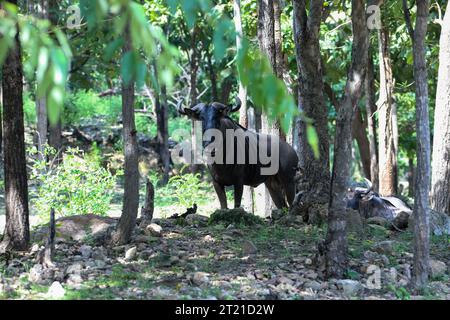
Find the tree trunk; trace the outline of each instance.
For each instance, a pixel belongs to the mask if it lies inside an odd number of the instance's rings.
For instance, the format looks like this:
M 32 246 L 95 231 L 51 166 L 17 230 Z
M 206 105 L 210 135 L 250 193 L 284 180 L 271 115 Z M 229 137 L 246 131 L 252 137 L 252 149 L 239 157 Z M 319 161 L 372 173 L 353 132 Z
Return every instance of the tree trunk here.
M 372 53 L 370 49 L 370 42 L 369 40 L 368 57 L 368 62 L 366 75 L 365 82 L 366 108 L 367 120 L 368 136 L 370 153 L 370 176 L 374 191 L 378 191 L 379 181 L 378 153 L 377 141 L 376 139 L 377 135 L 376 128 L 377 126 L 375 116 L 376 109 L 374 84 L 375 82 L 374 75 L 373 58 Z
M 408 158 L 408 169 L 409 167 L 408 176 L 408 196 L 412 198 L 413 198 L 415 193 L 414 189 L 415 177 L 415 170 L 414 161 L 412 157 Z
M 318 136 L 318 144 L 320 155 L 318 159 L 315 158 L 312 150 L 307 141 L 305 121 L 301 121 L 299 128 L 299 164 L 304 174 L 302 181 L 302 187 L 307 189 L 311 194 L 323 194 L 327 196 L 320 200 L 325 204 L 328 204 L 328 198 L 330 182 L 329 148 L 328 125 L 328 111 L 325 102 L 320 48 L 319 43 L 319 31 L 322 18 L 323 0 L 319 0 L 311 2 L 308 16 L 306 12 L 306 0 L 293 0 L 294 5 L 293 22 L 299 85 L 299 109 L 303 112 L 305 116 L 313 120 Z
M 154 193 L 155 193 L 153 184 L 152 183 L 148 177 L 146 179 L 146 193 L 144 205 L 141 209 L 141 216 L 142 220 L 141 225 L 143 224 L 147 224 L 151 222 L 153 218 L 154 208 Z
M 209 76 L 211 84 L 211 99 L 214 101 L 218 101 L 219 98 L 218 93 L 217 78 L 216 71 L 212 62 L 212 54 L 208 52 L 206 53 L 208 68 Z
M 282 64 L 281 29 L 280 20 L 281 10 L 279 0 L 259 0 L 258 13 L 258 41 L 260 49 L 268 58 L 273 71 L 276 76 L 282 79 L 283 72 Z M 271 125 L 266 115 L 262 113 L 261 120 L 261 129 L 262 133 L 279 136 L 281 139 L 285 140 L 285 135 L 281 133 L 279 121 L 275 121 Z M 255 200 L 259 203 L 265 202 L 263 216 L 270 216 L 273 209 L 276 208 L 270 196 L 268 189 L 264 187 L 264 192 L 256 193 L 265 199 Z M 263 106 L 269 108 L 272 106 Z
M 191 46 L 189 63 L 190 67 L 189 90 L 189 102 L 190 106 L 194 106 L 197 102 L 197 75 L 199 66 L 198 63 L 199 57 L 199 53 L 197 49 L 197 35 L 198 27 L 195 25 L 192 31 L 191 38 Z M 194 120 L 193 119 L 191 124 L 192 136 L 191 134 L 192 142 L 192 148 L 193 154 L 201 154 L 200 150 L 201 146 L 197 143 L 202 139 L 196 136 L 198 134 L 195 130 Z M 192 173 L 196 173 L 200 170 L 200 166 L 193 162 L 190 166 L 190 170 Z M 192 159 L 196 159 L 195 155 Z
M 15 38 L 15 47 L 10 50 L 3 65 L 2 73 L 3 77 L 2 85 L 3 87 L 3 111 L 4 173 L 6 222 L 3 240 L 0 246 L 0 252 L 11 250 L 27 250 L 29 243 L 29 218 L 27 177 L 24 134 L 23 91 L 23 75 L 21 55 L 21 49 L 18 32 Z M 9 1 L 16 5 L 18 1 Z
M 37 145 L 38 153 L 38 158 L 41 162 L 45 160 L 45 146 L 47 143 L 48 121 L 47 110 L 47 102 L 46 97 L 38 98 L 36 95 L 36 107 L 37 125 L 36 136 L 35 140 Z M 45 19 L 49 18 L 48 11 L 48 1 L 44 0 L 41 0 L 39 4 L 38 15 L 41 19 Z M 30 14 L 34 13 L 32 12 L 33 6 L 29 6 Z
M 430 159 L 431 152 L 428 104 L 429 99 L 428 92 L 425 38 L 426 40 L 427 27 L 429 11 L 429 0 L 416 0 L 417 8 L 417 15 L 414 30 L 410 20 L 410 15 L 407 1 L 403 0 L 403 4 L 406 21 L 413 43 L 414 73 L 416 97 L 416 121 L 417 143 L 417 169 L 415 177 L 415 197 L 413 215 L 414 213 L 414 246 L 413 283 L 416 289 L 421 289 L 425 287 L 428 281 L 429 263 L 429 236 L 430 232 L 429 219 L 430 213 L 429 200 L 430 180 L 431 176 Z
M 122 108 L 124 151 L 125 155 L 124 172 L 124 187 L 123 210 L 116 230 L 112 238 L 113 244 L 124 244 L 129 242 L 136 223 L 139 201 L 139 182 L 138 159 L 137 134 L 135 126 L 134 109 L 135 96 L 134 95 L 134 79 L 129 83 L 125 83 L 122 79 Z M 125 31 L 124 38 L 125 42 L 123 50 L 123 55 L 131 51 L 131 43 L 129 27 L 128 25 Z
M 242 103 L 240 110 L 239 117 L 239 124 L 249 129 L 249 121 L 247 103 L 247 89 L 243 85 L 241 81 L 238 81 L 239 89 L 238 96 Z M 242 50 L 242 42 L 243 34 L 241 16 L 240 0 L 234 0 L 233 4 L 234 12 L 234 21 L 236 32 L 236 45 L 237 51 Z M 253 199 L 254 195 L 253 188 L 250 186 L 244 186 L 242 202 L 244 209 L 248 212 L 254 213 Z
M 360 99 L 367 63 L 368 32 L 366 23 L 365 6 L 365 1 L 361 0 L 352 0 L 352 24 L 353 32 L 352 61 L 349 71 L 343 100 L 337 115 L 336 126 L 336 134 L 334 148 L 334 157 L 333 170 L 331 184 L 331 195 L 328 218 L 328 227 L 326 241 L 326 272 L 328 277 L 343 278 L 347 269 L 347 250 L 346 227 L 346 204 L 345 200 L 350 179 L 351 157 L 351 144 L 352 138 L 351 125 L 353 116 L 359 99 Z
M 381 30 L 378 31 L 379 44 L 380 72 L 380 96 L 378 104 L 379 117 L 379 191 L 381 195 L 387 196 L 397 194 L 396 178 L 397 174 L 397 158 L 394 135 L 395 133 L 393 117 L 394 116 L 393 107 L 393 92 L 394 86 L 393 82 L 392 63 L 390 58 L 389 45 L 389 33 L 386 26 L 382 26 Z
M 431 205 L 433 210 L 446 213 L 450 215 L 450 7 L 448 7 L 443 20 L 440 40 L 439 67 L 435 114 L 433 149 L 433 165 L 432 178 Z
M 158 72 L 157 67 L 155 62 L 154 64 L 155 78 L 157 82 L 157 87 L 155 91 L 155 100 L 154 98 L 157 124 L 157 140 L 159 148 L 159 152 L 163 168 L 163 177 L 161 183 L 163 186 L 167 184 L 169 179 L 170 165 L 170 154 L 168 144 L 169 133 L 168 132 L 168 110 L 166 88 L 163 84 L 160 88 L 158 80 Z
M 367 179 L 371 180 L 371 167 L 370 146 L 369 141 L 366 132 L 367 126 L 367 122 L 365 122 L 362 116 L 360 109 L 356 107 L 355 115 L 352 124 L 352 137 L 356 140 L 358 147 L 362 165 L 364 175 Z
M 48 144 L 56 150 L 57 152 L 60 151 L 56 159 L 55 163 L 58 163 L 62 161 L 62 126 L 61 119 L 62 109 L 60 115 L 55 124 L 49 123 L 48 134 Z M 54 0 L 48 0 L 48 16 L 50 21 L 52 25 L 57 26 L 58 21 L 59 9 L 58 1 Z

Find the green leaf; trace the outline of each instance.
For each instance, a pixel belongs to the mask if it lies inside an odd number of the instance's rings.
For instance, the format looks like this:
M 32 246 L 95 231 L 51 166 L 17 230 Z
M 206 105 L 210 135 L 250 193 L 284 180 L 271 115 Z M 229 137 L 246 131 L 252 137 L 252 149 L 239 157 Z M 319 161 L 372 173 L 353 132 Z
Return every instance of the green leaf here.
M 319 139 L 317 133 L 317 132 L 314 127 L 310 124 L 307 124 L 306 128 L 307 132 L 307 140 L 313 151 L 314 155 L 316 159 L 319 159 L 320 155 L 319 148 Z

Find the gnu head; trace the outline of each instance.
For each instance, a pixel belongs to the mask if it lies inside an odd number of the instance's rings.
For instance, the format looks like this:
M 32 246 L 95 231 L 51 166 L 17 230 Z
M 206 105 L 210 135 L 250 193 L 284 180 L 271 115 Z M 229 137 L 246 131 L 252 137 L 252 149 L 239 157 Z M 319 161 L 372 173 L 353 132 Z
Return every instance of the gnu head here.
M 182 101 L 179 102 L 177 106 L 177 110 L 180 114 L 185 115 L 194 120 L 201 121 L 202 125 L 202 133 L 204 134 L 206 130 L 213 129 L 220 129 L 220 119 L 227 116 L 231 113 L 239 110 L 241 106 L 241 101 L 237 97 L 235 105 L 225 105 L 221 103 L 217 102 L 213 102 L 208 104 L 200 103 L 192 107 L 188 108 L 182 107 Z M 203 141 L 203 147 L 207 146 L 213 141 Z

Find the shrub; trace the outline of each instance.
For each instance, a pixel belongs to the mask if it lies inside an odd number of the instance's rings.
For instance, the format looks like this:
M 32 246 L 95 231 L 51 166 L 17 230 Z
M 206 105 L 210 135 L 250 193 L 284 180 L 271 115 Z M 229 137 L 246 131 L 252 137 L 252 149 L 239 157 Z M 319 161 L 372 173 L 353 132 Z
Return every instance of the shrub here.
M 53 162 L 56 153 L 54 149 L 47 146 L 45 149 L 45 153 L 47 160 L 39 160 L 37 156 L 33 161 L 31 179 L 37 184 L 36 188 L 32 190 L 32 203 L 38 213 L 42 218 L 47 216 L 52 206 L 58 215 L 62 216 L 66 216 L 78 214 L 91 214 L 106 215 L 111 201 L 113 197 L 113 191 L 115 184 L 115 177 L 106 169 L 101 167 L 99 158 L 97 152 L 90 154 L 85 154 L 81 151 L 70 147 L 64 155 L 64 161 L 56 167 Z M 28 150 L 30 154 L 36 156 L 38 152 L 35 147 Z

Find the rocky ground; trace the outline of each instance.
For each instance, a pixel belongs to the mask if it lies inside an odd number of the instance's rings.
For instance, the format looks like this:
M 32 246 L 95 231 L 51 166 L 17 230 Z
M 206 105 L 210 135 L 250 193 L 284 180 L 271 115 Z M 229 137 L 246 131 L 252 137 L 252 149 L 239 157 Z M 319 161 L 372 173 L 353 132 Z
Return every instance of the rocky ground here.
M 317 255 L 319 242 L 324 238 L 326 228 L 305 224 L 297 216 L 286 216 L 277 221 L 266 221 L 261 224 L 248 225 L 218 222 L 208 223 L 208 217 L 192 215 L 184 219 L 155 219 L 151 225 L 137 228 L 131 244 L 117 247 L 98 246 L 85 224 L 82 236 L 64 236 L 59 229 L 53 268 L 45 268 L 36 262 L 36 257 L 41 248 L 39 233 L 35 233 L 35 242 L 29 252 L 0 259 L 0 298 L 5 299 L 341 299 L 450 299 L 450 238 L 445 236 L 432 238 L 431 282 L 428 289 L 420 293 L 413 293 L 408 286 L 412 271 L 411 233 L 392 231 L 378 225 L 367 224 L 363 233 L 349 234 L 350 262 L 346 280 L 323 279 L 321 258 Z M 114 219 L 108 218 L 106 224 L 114 223 Z

